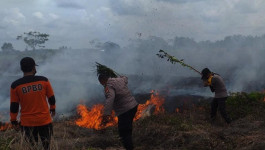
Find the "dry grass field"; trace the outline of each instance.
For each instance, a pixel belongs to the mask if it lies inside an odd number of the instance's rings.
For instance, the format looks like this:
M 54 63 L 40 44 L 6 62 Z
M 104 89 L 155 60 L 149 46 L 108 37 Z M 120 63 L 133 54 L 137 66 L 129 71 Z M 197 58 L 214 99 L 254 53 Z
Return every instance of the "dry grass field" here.
M 265 118 L 265 110 L 263 98 L 259 99 L 264 95 L 246 94 L 235 94 L 227 101 L 228 111 L 233 120 L 232 125 L 227 126 L 219 115 L 215 123 L 210 123 L 209 118 L 209 112 L 210 108 L 208 104 L 199 104 L 192 109 L 180 112 L 170 113 L 165 112 L 149 116 L 134 122 L 133 139 L 136 150 L 163 149 L 171 150 L 169 149 L 192 150 L 196 149 L 203 150 L 230 150 L 234 149 L 241 150 L 264 149 L 265 145 Z M 122 145 L 119 141 L 118 132 L 116 126 L 111 127 L 101 130 L 90 129 L 77 126 L 74 121 L 79 117 L 77 115 L 73 118 L 66 118 L 66 119 L 54 122 L 54 137 L 53 135 L 51 150 L 101 150 L 105 149 L 110 150 L 123 149 Z M 24 140 L 23 135 L 19 132 L 12 129 L 0 132 L 0 149 L 10 149 L 15 150 L 19 149 L 24 150 L 37 150 L 42 149 L 40 141 L 35 147 L 30 147 Z M 243 100 L 249 100 L 244 102 Z

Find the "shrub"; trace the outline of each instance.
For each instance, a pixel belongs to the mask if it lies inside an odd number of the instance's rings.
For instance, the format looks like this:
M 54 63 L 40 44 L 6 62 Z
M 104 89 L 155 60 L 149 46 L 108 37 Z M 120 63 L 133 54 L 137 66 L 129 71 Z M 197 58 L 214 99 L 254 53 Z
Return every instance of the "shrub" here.
M 257 116 L 265 113 L 261 113 L 265 111 L 265 102 L 263 101 L 264 95 L 264 94 L 257 92 L 247 93 L 243 92 L 241 92 L 236 93 L 231 93 L 227 100 L 227 108 L 231 118 L 235 120 L 236 119 L 242 118 L 250 114 Z

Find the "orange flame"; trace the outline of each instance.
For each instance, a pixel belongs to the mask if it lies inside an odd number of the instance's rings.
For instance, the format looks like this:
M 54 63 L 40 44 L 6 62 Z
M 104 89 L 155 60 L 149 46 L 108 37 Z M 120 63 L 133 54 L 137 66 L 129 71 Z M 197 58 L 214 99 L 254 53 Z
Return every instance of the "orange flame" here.
M 1 124 L 0 127 L 0 131 L 5 131 L 11 128 L 11 124 L 7 123 L 0 123 Z
M 80 126 L 88 128 L 92 128 L 98 130 L 109 126 L 113 126 L 117 124 L 117 122 L 118 118 L 114 116 L 114 112 L 113 111 L 111 117 L 113 118 L 112 121 L 108 122 L 105 127 L 101 125 L 102 121 L 103 111 L 104 106 L 101 104 L 94 105 L 91 109 L 90 111 L 85 105 L 81 105 L 81 104 L 77 106 L 77 111 L 80 115 L 82 117 L 75 121 L 78 126 Z
M 153 105 L 155 106 L 155 109 L 154 114 L 157 114 L 165 111 L 163 107 L 163 106 L 165 99 L 156 92 L 155 94 L 154 91 L 152 91 L 151 98 L 150 100 L 147 100 L 145 104 L 140 104 L 138 105 L 138 109 L 136 114 L 134 120 L 137 120 L 142 117 L 144 110 L 146 110 L 148 106 Z
M 75 121 L 76 125 L 83 127 L 90 128 L 98 130 L 111 126 L 115 126 L 117 124 L 118 120 L 118 119 L 114 114 L 114 110 L 112 113 L 111 117 L 111 121 L 109 122 L 104 126 L 102 126 L 102 119 L 104 106 L 101 104 L 94 105 L 91 109 L 88 108 L 84 105 L 81 104 L 77 106 L 77 110 L 78 114 L 82 117 Z M 146 110 L 148 106 L 155 106 L 155 109 L 154 114 L 157 114 L 161 112 L 164 112 L 163 104 L 165 100 L 165 99 L 158 94 L 159 93 L 154 93 L 154 91 L 152 91 L 151 98 L 150 100 L 147 100 L 145 104 L 140 104 L 138 105 L 138 109 L 135 116 L 134 121 L 137 120 L 142 117 L 144 110 Z

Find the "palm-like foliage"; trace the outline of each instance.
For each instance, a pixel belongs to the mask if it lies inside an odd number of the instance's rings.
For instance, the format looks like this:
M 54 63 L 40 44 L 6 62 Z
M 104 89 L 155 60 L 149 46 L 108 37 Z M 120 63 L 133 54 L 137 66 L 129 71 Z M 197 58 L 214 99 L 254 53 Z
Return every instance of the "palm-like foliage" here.
M 103 74 L 113 78 L 115 78 L 121 75 L 118 74 L 118 73 L 108 67 L 97 62 L 96 63 L 97 70 L 95 71 L 97 71 L 97 75 Z

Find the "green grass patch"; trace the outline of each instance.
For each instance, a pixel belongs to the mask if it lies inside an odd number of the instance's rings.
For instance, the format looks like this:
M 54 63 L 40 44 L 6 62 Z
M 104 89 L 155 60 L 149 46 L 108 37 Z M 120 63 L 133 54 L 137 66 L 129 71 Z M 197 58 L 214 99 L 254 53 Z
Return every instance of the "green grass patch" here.
M 227 100 L 226 105 L 227 103 L 227 108 L 231 118 L 235 120 L 236 119 L 242 118 L 246 116 L 251 114 L 252 115 L 258 116 L 260 115 L 264 116 L 265 105 L 264 98 L 264 94 L 262 93 L 257 92 L 247 93 L 243 92 L 239 93 L 231 93 Z

